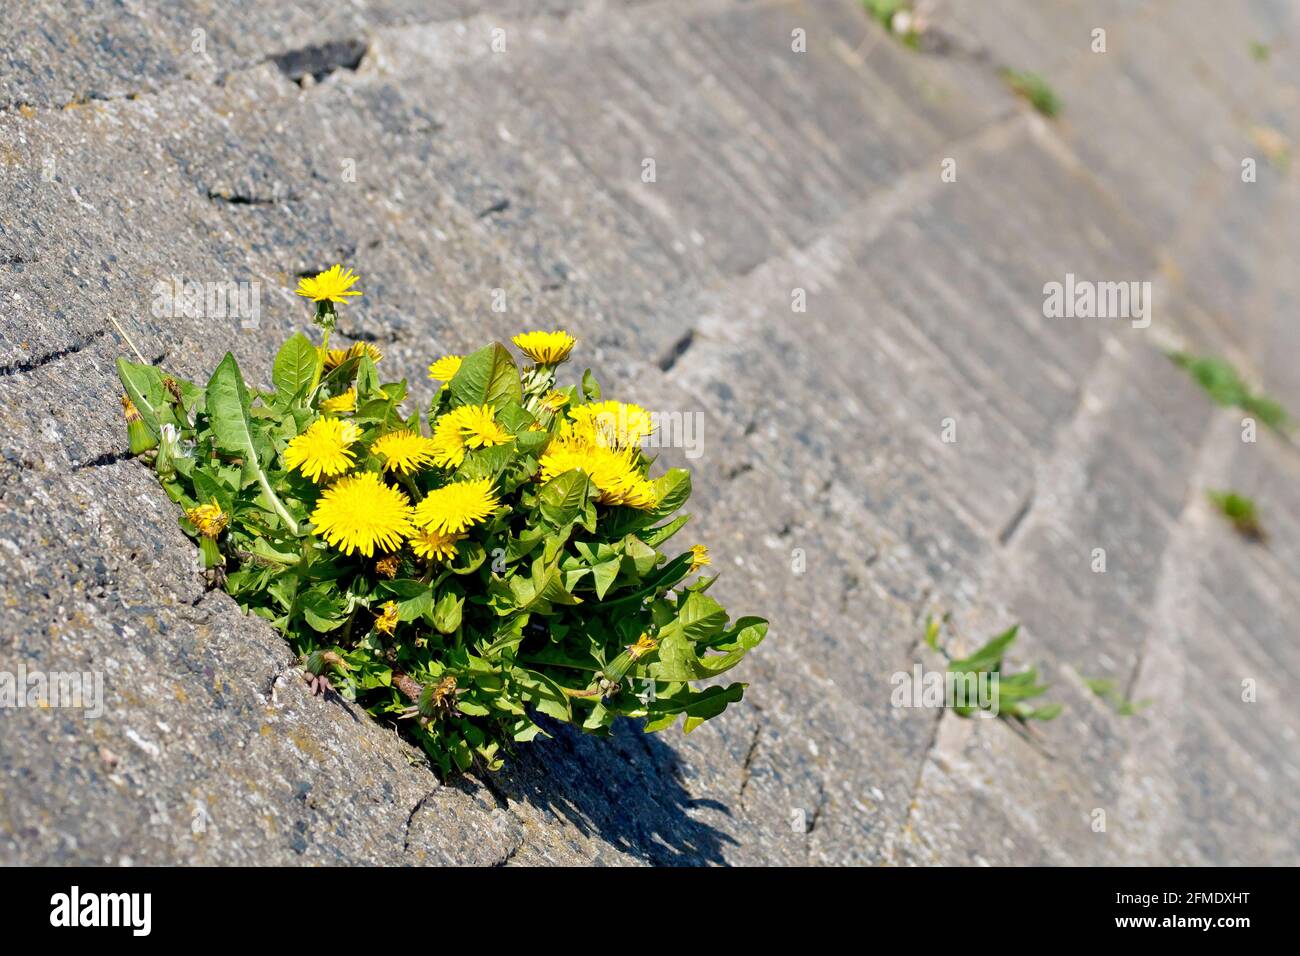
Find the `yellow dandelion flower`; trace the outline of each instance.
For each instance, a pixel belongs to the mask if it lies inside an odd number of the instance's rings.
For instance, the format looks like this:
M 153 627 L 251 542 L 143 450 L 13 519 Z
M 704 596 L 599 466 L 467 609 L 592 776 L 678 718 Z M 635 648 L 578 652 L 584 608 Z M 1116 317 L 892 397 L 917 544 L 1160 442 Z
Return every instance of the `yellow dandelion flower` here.
M 325 371 L 330 371 L 349 360 L 359 358 L 363 355 L 368 355 L 374 363 L 378 363 L 383 357 L 382 351 L 372 344 L 367 342 L 358 342 L 345 349 L 330 349 L 326 351 L 324 362 Z
M 319 418 L 307 430 L 290 441 L 283 455 L 285 466 L 291 470 L 298 469 L 303 475 L 318 483 L 323 476 L 333 476 L 347 471 L 355 462 L 350 446 L 360 438 L 360 430 L 354 423 L 332 418 Z
M 445 387 L 460 369 L 464 357 L 457 355 L 446 355 L 432 363 L 428 370 L 428 377 L 433 380 L 443 382 Z
M 130 398 L 125 394 L 121 396 L 121 402 L 125 419 L 129 423 L 140 421 L 142 417 L 138 409 Z
M 451 414 L 457 417 L 462 428 L 465 444 L 470 448 L 490 447 L 512 441 L 514 437 L 496 421 L 492 407 L 488 405 L 477 406 L 467 405 L 455 409 Z
M 512 440 L 513 436 L 495 421 L 493 410 L 489 405 L 475 406 L 466 405 L 453 409 L 440 416 L 434 429 L 433 440 L 433 459 L 436 464 L 445 467 L 457 467 L 463 462 L 466 450 L 502 444 Z
M 463 535 L 446 533 L 435 530 L 418 531 L 410 540 L 411 547 L 417 556 L 431 560 L 449 561 L 457 555 L 455 543 L 463 539 Z
M 372 452 L 384 459 L 384 470 L 395 470 L 405 474 L 417 471 L 433 463 L 438 446 L 434 441 L 410 429 L 389 432 L 379 438 L 371 447 Z
M 434 463 L 442 467 L 455 468 L 460 466 L 464 459 L 466 451 L 462 430 L 457 421 L 448 414 L 441 417 L 435 427 L 432 440 L 435 445 L 433 455 Z
M 378 475 L 370 471 L 340 479 L 324 491 L 310 518 L 317 532 L 332 546 L 349 555 L 358 550 L 366 557 L 372 557 L 376 548 L 388 552 L 395 551 L 414 531 L 411 521 L 413 510 L 406 495 L 382 482 Z
M 539 365 L 557 365 L 565 361 L 576 343 L 576 339 L 564 331 L 533 331 L 517 335 L 511 340 L 522 352 Z
M 210 503 L 202 504 L 185 511 L 186 518 L 196 527 L 203 536 L 214 539 L 228 526 L 230 516 L 223 511 L 214 497 Z
M 397 604 L 391 600 L 382 605 L 382 613 L 376 618 L 374 626 L 377 631 L 390 635 L 394 633 L 399 622 Z
M 472 481 L 455 482 L 429 493 L 415 509 L 414 521 L 419 527 L 448 534 L 458 534 L 481 522 L 494 512 L 498 506 L 498 500 L 493 492 L 491 479 L 486 478 Z
M 689 571 L 688 573 L 692 573 L 702 567 L 711 565 L 711 559 L 707 546 L 700 544 L 696 544 L 691 547 L 690 552 L 692 556 Z
M 320 412 L 335 413 L 355 412 L 356 407 L 357 393 L 355 388 L 351 388 L 339 395 L 320 401 L 319 408 Z
M 574 469 L 584 472 L 600 492 L 598 502 L 611 505 L 625 505 L 643 510 L 652 508 L 658 503 L 653 483 L 642 474 L 638 465 L 639 452 L 635 449 L 616 449 L 605 446 L 589 444 L 577 436 L 561 437 L 551 440 L 539 462 L 541 476 L 545 481 Z
M 350 268 L 346 269 L 337 264 L 312 278 L 300 278 L 296 294 L 316 302 L 325 301 L 344 303 L 350 298 L 361 296 L 363 292 L 350 289 L 360 278 Z
M 570 408 L 562 434 L 573 432 L 589 443 L 624 448 L 638 444 L 652 433 L 655 427 L 651 414 L 640 406 L 614 401 L 604 401 Z
M 375 569 L 376 573 L 386 578 L 391 579 L 395 578 L 400 568 L 400 557 L 396 554 L 391 554 L 375 562 Z

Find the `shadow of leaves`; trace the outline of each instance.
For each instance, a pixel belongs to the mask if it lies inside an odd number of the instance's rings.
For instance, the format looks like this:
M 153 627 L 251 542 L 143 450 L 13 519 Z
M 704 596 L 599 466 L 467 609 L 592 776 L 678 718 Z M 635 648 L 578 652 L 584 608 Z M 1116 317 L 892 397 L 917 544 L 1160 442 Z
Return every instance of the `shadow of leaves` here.
M 521 748 L 502 771 L 477 780 L 496 797 L 498 805 L 524 802 L 577 828 L 585 836 L 597 835 L 616 849 L 656 866 L 726 865 L 724 846 L 737 844 L 732 837 L 692 816 L 692 811 L 709 808 L 731 816 L 730 809 L 719 801 L 694 798 L 684 785 L 678 754 L 655 734 L 645 734 L 631 721 L 620 721 L 610 738 L 597 738 L 543 717 L 538 720 L 552 737 Z

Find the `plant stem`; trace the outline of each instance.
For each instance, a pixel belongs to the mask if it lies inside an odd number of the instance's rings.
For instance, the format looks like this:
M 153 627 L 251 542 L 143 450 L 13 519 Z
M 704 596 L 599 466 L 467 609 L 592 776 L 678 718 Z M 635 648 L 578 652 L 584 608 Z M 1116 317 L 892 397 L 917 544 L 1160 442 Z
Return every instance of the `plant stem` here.
M 331 330 L 328 326 L 322 331 L 322 341 L 318 351 L 316 366 L 312 381 L 308 393 L 309 398 L 314 393 L 320 382 L 324 367 L 325 360 L 328 353 L 328 346 Z
M 399 479 L 404 486 L 409 490 L 413 504 L 417 504 L 422 501 L 424 496 L 419 490 L 417 485 L 415 484 L 413 474 L 405 473 L 400 475 Z

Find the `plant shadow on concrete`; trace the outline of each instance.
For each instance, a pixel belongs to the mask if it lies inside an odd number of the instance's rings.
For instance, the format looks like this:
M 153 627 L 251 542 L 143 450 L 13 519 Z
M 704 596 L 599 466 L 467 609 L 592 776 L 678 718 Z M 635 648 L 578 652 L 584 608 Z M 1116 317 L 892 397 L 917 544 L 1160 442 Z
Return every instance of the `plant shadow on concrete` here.
M 553 737 L 541 746 L 520 748 L 516 757 L 502 770 L 471 779 L 452 780 L 449 785 L 472 789 L 477 781 L 491 791 L 500 807 L 525 802 L 574 826 L 584 836 L 595 835 L 621 851 L 656 866 L 724 864 L 723 846 L 737 843 L 732 837 L 692 817 L 691 810 L 712 809 L 731 816 L 730 808 L 717 800 L 694 798 L 683 783 L 678 754 L 656 734 L 646 734 L 627 720 L 617 721 L 609 738 L 598 739 L 543 716 L 539 721 Z

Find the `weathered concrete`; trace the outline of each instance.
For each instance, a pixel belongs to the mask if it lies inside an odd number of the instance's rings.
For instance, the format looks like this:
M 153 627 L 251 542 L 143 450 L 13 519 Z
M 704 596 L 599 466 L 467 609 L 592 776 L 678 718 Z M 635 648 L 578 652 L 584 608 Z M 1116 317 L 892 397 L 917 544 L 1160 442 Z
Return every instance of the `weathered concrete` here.
M 795 2 L 445 2 L 104 4 L 75 19 L 43 0 L 6 17 L 0 60 L 0 669 L 103 670 L 109 711 L 96 721 L 67 710 L 0 710 L 0 862 L 397 863 L 1299 863 L 1295 620 L 1300 613 L 1300 455 L 1272 434 L 1243 445 L 1235 413 L 1215 409 L 1160 353 L 1173 344 L 1221 354 L 1300 409 L 1296 309 L 1300 195 L 1277 145 L 1296 138 L 1300 25 L 1285 2 L 933 3 L 932 20 L 952 41 L 946 56 L 916 55 L 892 41 L 850 0 Z M 417 753 L 364 714 L 309 696 L 280 637 L 202 584 L 172 509 L 148 471 L 126 458 L 112 359 L 129 350 L 115 322 L 149 358 L 201 379 L 226 348 L 264 380 L 274 345 L 308 320 L 293 278 L 341 260 L 358 269 L 366 292 L 342 328 L 375 339 L 424 401 L 428 358 L 532 326 L 566 325 L 611 389 L 653 408 L 705 413 L 692 534 L 711 545 L 728 605 L 773 619 L 772 636 L 744 667 L 750 697 L 698 733 L 595 741 L 568 732 L 523 749 L 503 773 L 440 787 Z M 1067 712 L 1027 740 L 1005 724 L 889 707 L 889 675 L 922 659 L 921 620 L 946 609 L 969 642 L 1022 620 L 1015 662 L 1040 664 Z M 1156 280 L 1155 323 L 1043 318 L 1042 286 L 1069 273 L 1098 280 Z M 154 316 L 152 286 L 168 278 L 262 282 L 260 323 Z M 1232 484 L 1258 497 L 1272 538 L 1266 547 L 1239 542 L 1204 504 L 1203 489 Z M 1052 124 L 1026 111 L 996 77 L 1000 64 L 1044 72 L 1067 106 Z M 1082 678 L 1109 677 L 1150 708 L 1123 719 L 1087 690 Z M 1259 159 L 1258 182 L 1241 183 L 1240 160 Z M 1108 573 L 1090 571 L 1092 548 L 1107 548 Z M 1107 29 L 1107 53 L 1088 50 L 1093 27 Z M 1249 58 L 1251 40 L 1271 44 L 1267 64 Z M 807 290 L 808 312 L 791 312 L 792 289 Z M 958 443 L 940 440 L 943 419 L 956 420 Z M 939 180 L 946 157 L 957 160 L 957 182 Z M 1257 682 L 1258 702 L 1241 701 L 1242 680 Z

